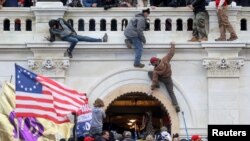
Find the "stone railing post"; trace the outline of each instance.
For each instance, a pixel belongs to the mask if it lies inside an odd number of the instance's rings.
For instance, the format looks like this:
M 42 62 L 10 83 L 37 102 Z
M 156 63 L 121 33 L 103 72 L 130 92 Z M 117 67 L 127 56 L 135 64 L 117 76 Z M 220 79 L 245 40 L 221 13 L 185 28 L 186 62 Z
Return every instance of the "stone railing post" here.
M 64 81 L 65 76 L 66 72 L 70 65 L 70 62 L 69 57 L 64 57 L 65 49 L 69 45 L 62 43 L 52 43 L 54 44 L 48 43 L 27 43 L 27 48 L 30 48 L 34 55 L 33 57 L 29 57 L 27 61 L 28 67 L 38 74 L 41 74 L 45 76 L 52 77 L 62 82 Z
M 40 35 L 48 34 L 48 30 L 49 28 L 48 24 L 49 20 L 54 19 L 61 18 L 63 17 L 65 12 L 67 9 L 67 8 L 62 6 L 64 5 L 60 2 L 39 2 L 38 0 L 35 7 L 31 7 L 31 9 L 33 12 L 35 16 L 36 21 L 35 28 L 35 32 Z M 39 38 L 38 36 L 37 38 Z M 42 36 L 41 38 L 43 38 Z

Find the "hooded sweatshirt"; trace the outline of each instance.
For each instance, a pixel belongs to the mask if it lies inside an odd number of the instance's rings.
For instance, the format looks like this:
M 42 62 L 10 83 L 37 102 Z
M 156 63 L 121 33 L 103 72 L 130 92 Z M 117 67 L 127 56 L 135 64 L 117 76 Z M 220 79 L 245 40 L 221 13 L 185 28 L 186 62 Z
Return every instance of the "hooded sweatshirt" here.
M 144 13 L 140 13 L 136 15 L 134 15 L 136 16 L 132 18 L 128 24 L 124 32 L 124 35 L 128 37 L 138 37 L 141 41 L 145 41 L 145 37 L 143 32 L 146 26 L 146 20 L 143 14 Z
M 105 113 L 102 108 L 98 107 L 95 107 L 92 112 L 92 114 L 91 127 L 93 127 L 98 128 L 99 126 L 99 128 L 103 126 L 103 120 L 106 116 Z
M 49 26 L 51 27 L 50 30 L 51 33 L 60 37 L 61 38 L 63 38 L 73 34 L 76 33 L 75 31 L 64 19 L 60 18 L 56 20 L 57 21 L 53 20 L 49 21 Z M 53 23 L 55 23 L 55 22 L 59 23 L 60 28 L 51 28 L 53 27 Z

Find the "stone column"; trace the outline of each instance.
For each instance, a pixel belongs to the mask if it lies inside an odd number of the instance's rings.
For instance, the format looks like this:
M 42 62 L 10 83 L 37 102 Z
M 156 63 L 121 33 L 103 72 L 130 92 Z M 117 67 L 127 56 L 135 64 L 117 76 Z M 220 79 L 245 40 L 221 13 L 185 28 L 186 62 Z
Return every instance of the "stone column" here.
M 60 2 L 37 2 L 35 7 L 31 7 L 31 9 L 33 12 L 35 16 L 36 22 L 34 29 L 37 34 L 35 38 L 36 39 L 42 41 L 40 40 L 45 40 L 43 39 L 44 37 L 42 36 L 48 35 L 49 26 L 48 24 L 49 20 L 54 19 L 61 18 L 63 17 L 65 12 L 67 8 L 62 6 L 64 5 Z
M 208 101 L 208 124 L 239 124 L 239 117 L 240 111 L 239 107 L 240 83 L 239 79 L 240 77 L 240 70 L 244 64 L 244 59 L 239 57 L 239 51 L 246 45 L 242 43 L 229 43 L 224 42 L 220 43 L 203 43 L 202 45 L 208 53 L 208 57 L 203 60 L 203 65 L 207 70 L 207 79 L 208 87 L 207 85 Z
M 30 48 L 34 55 L 33 57 L 28 58 L 27 64 L 28 62 L 28 67 L 38 74 L 45 75 L 43 76 L 51 77 L 57 80 L 58 81 L 62 82 L 64 81 L 66 72 L 70 65 L 70 62 L 68 57 L 64 57 L 64 55 L 65 51 L 69 44 L 59 43 L 54 42 L 53 44 L 49 43 L 27 43 L 27 48 Z

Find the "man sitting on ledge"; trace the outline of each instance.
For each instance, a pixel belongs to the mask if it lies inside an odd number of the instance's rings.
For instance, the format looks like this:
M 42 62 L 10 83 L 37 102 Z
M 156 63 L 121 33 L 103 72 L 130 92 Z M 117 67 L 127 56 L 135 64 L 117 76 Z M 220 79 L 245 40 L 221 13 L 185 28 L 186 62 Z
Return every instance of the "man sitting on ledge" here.
M 67 49 L 67 53 L 70 58 L 72 58 L 72 52 L 78 42 L 78 41 L 95 42 L 107 42 L 108 38 L 106 32 L 102 39 L 99 39 L 86 36 L 77 35 L 76 31 L 74 30 L 72 26 L 67 23 L 64 19 L 60 18 L 56 20 L 54 19 L 50 20 L 49 22 L 50 30 L 49 28 L 50 34 L 50 38 L 47 38 L 47 40 L 49 40 L 51 42 L 55 41 L 55 37 L 56 35 L 60 37 L 61 40 L 70 42 L 71 44 L 69 48 Z

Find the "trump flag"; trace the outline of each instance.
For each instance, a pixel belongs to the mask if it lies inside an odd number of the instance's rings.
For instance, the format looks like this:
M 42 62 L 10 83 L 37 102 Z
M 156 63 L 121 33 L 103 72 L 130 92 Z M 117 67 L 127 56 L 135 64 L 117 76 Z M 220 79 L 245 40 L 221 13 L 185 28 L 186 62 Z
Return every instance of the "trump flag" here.
M 88 101 L 85 93 L 80 93 L 75 90 L 69 88 L 60 83 L 48 78 L 41 75 L 38 75 L 32 72 L 25 69 L 18 65 L 15 65 L 16 77 L 16 106 L 15 113 L 17 117 L 38 117 L 50 120 L 56 123 L 61 123 L 68 122 L 69 120 L 66 115 L 72 113 L 77 113 L 82 107 L 84 105 L 88 103 Z

